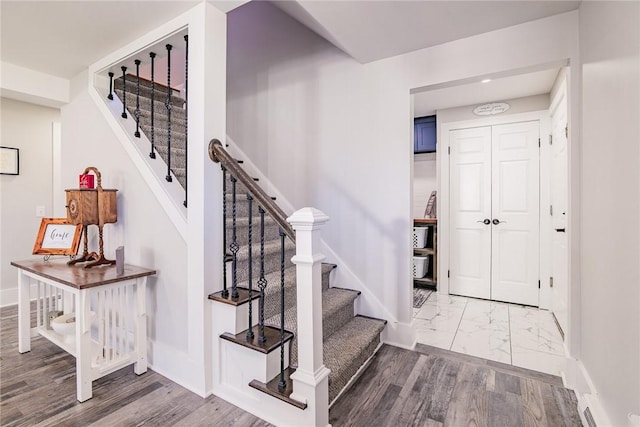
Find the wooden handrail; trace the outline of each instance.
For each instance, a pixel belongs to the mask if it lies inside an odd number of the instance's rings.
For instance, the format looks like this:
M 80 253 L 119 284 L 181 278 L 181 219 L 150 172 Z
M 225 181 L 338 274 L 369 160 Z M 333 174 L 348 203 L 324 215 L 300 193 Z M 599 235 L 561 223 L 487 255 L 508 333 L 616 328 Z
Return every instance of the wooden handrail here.
M 286 219 L 287 215 L 264 191 L 247 173 L 229 153 L 224 148 L 221 142 L 216 139 L 211 139 L 209 146 L 209 155 L 212 161 L 219 163 L 233 176 L 246 186 L 252 196 L 256 199 L 258 203 L 276 222 L 290 240 L 295 243 L 295 233 L 293 229 Z

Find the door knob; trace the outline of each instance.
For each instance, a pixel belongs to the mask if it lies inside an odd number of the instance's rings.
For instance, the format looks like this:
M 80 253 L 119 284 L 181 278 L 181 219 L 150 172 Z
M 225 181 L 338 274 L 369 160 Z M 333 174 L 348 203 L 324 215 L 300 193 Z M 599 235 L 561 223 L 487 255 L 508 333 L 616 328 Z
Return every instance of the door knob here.
M 493 219 L 493 221 L 492 221 L 494 225 L 497 225 L 501 223 L 506 223 L 506 221 L 501 221 L 498 219 Z
M 481 221 L 479 220 L 476 222 L 481 223 L 485 223 L 483 224 L 488 225 L 492 222 L 487 218 Z

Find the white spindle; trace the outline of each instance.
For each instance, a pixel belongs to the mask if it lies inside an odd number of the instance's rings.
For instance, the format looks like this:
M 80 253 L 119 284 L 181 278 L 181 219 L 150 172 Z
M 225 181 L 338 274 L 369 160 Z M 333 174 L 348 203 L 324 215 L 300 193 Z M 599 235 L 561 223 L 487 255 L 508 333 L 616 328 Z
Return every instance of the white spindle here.
M 111 309 L 112 305 L 112 290 L 107 288 L 107 300 L 105 309 L 106 313 L 107 336 L 105 349 L 105 353 L 107 362 L 110 362 L 112 359 L 112 350 L 111 352 L 113 342 L 112 331 L 112 313 Z
M 103 290 L 99 290 L 97 294 L 96 318 L 98 322 L 98 341 L 100 346 L 100 350 L 102 354 L 98 356 L 101 358 L 104 356 L 105 342 L 105 327 L 104 306 L 105 296 Z
M 123 320 L 122 331 L 124 339 L 125 354 L 128 354 L 130 351 L 129 335 L 127 330 L 129 323 L 129 306 L 128 302 L 129 298 L 128 286 L 124 285 L 123 288 L 124 303 L 121 307 L 122 312 L 123 316 Z
M 120 324 L 121 346 L 121 357 L 125 357 L 128 352 L 128 348 L 126 344 L 126 331 L 125 327 L 126 321 L 126 286 L 120 286 L 120 302 L 119 306 L 120 316 Z
M 36 308 L 37 326 L 39 327 L 43 327 L 42 310 L 41 293 L 42 283 L 38 281 L 36 284 L 37 291 Z

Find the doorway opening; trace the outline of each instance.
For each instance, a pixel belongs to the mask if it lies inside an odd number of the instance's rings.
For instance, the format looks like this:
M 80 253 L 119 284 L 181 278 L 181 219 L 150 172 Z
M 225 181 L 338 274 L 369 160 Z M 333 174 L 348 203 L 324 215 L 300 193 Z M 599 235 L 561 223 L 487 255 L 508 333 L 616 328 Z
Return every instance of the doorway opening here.
M 563 372 L 565 353 L 562 334 L 568 330 L 568 246 L 565 233 L 568 201 L 567 138 L 560 135 L 567 121 L 567 62 L 495 76 L 479 76 L 476 81 L 453 82 L 413 93 L 413 117 L 435 115 L 437 123 L 437 151 L 431 160 L 419 154 L 413 155 L 413 220 L 422 218 L 426 204 L 424 170 L 431 174 L 433 190 L 437 192 L 437 243 L 433 246 L 437 257 L 437 290 L 419 307 L 414 306 L 414 322 L 419 342 L 558 375 Z

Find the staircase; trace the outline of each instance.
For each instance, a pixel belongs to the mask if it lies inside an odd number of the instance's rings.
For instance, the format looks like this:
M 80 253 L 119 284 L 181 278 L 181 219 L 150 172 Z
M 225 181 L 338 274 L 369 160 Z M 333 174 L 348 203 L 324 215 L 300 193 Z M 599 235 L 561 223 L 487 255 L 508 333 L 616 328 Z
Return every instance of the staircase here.
M 264 235 L 259 234 L 260 215 L 258 211 L 258 199 L 252 202 L 253 209 L 250 216 L 248 194 L 254 196 L 260 191 L 264 203 L 272 201 L 244 172 L 238 174 L 236 169 L 235 195 L 230 173 L 226 173 L 226 190 L 222 204 L 226 205 L 225 246 L 227 264 L 230 268 L 232 241 L 237 244 L 235 263 L 235 282 L 231 274 L 227 274 L 226 283 L 242 289 L 246 298 L 239 304 L 248 303 L 258 304 L 256 291 L 260 274 L 261 242 L 264 248 L 264 313 L 251 319 L 254 326 L 263 317 L 265 327 L 270 329 L 270 344 L 258 350 L 269 353 L 281 348 L 279 344 L 288 342 L 288 357 L 281 356 L 283 367 L 277 377 L 264 383 L 254 379 L 248 385 L 304 410 L 308 406 L 290 398 L 292 387 L 289 377 L 298 366 L 298 318 L 296 266 L 290 261 L 296 252 L 293 232 L 286 222 L 284 214 L 279 208 L 268 210 L 264 218 Z M 338 266 L 331 264 L 322 264 L 322 343 L 324 364 L 330 371 L 328 379 L 328 401 L 333 402 L 349 382 L 372 356 L 380 345 L 380 335 L 387 321 L 354 315 L 354 303 L 360 292 L 331 286 L 331 272 Z M 151 142 L 149 156 L 154 159 L 157 153 L 168 166 L 167 181 L 175 179 L 186 189 L 187 133 L 186 102 L 167 87 L 132 75 L 113 80 L 115 94 L 124 104 L 122 115 L 133 121 L 138 117 L 139 132 Z M 247 347 L 246 333 L 224 333 L 219 337 Z M 234 170 L 229 164 L 239 165 L 229 156 L 222 166 L 230 172 Z M 286 376 L 287 386 L 284 391 L 273 385 L 283 381 Z M 249 251 L 249 227 L 251 223 L 253 230 L 251 237 L 251 263 Z M 281 236 L 280 231 L 284 226 L 289 228 L 288 237 Z M 280 335 L 282 317 L 287 332 Z M 250 270 L 253 293 L 248 294 Z M 214 294 L 208 297 L 213 300 L 221 297 Z
M 333 401 L 365 362 L 372 356 L 380 343 L 380 335 L 387 321 L 354 315 L 354 303 L 360 292 L 330 286 L 331 272 L 337 265 L 324 263 L 322 269 L 323 354 L 325 366 L 331 370 L 329 377 L 329 402 Z M 265 290 L 265 325 L 280 329 L 280 245 L 279 226 L 270 218 L 265 218 L 265 278 L 268 284 Z M 290 367 L 295 369 L 297 365 L 297 341 L 295 337 L 297 330 L 296 281 L 296 266 L 290 261 L 295 253 L 295 244 L 288 239 L 285 243 L 285 330 L 292 332 L 294 336 L 290 349 Z M 248 226 L 249 222 L 248 211 L 247 189 L 242 183 L 236 182 L 236 238 L 240 248 L 237 255 L 237 273 L 238 287 L 248 288 Z M 260 275 L 258 262 L 260 238 L 258 233 L 253 233 L 252 240 L 253 267 L 252 274 L 254 283 Z M 226 230 L 227 242 L 233 242 L 233 218 L 227 218 Z M 260 221 L 255 204 L 252 214 L 254 227 Z M 231 206 L 233 194 L 226 194 L 227 206 Z M 231 181 L 227 178 L 227 189 L 232 188 Z
M 165 86 L 140 78 L 139 99 L 139 122 L 140 130 L 153 144 L 154 149 L 150 149 L 154 159 L 156 151 L 166 164 L 171 164 L 171 171 L 182 187 L 186 188 L 186 129 L 187 123 L 185 111 L 186 101 L 175 95 L 176 91 L 172 90 L 171 103 L 171 121 L 169 121 L 166 107 L 169 89 Z M 135 121 L 136 112 L 137 78 L 133 75 L 126 75 L 126 85 L 122 76 L 114 80 L 114 91 L 118 98 L 125 103 L 128 118 Z M 170 133 L 171 150 L 168 149 L 169 140 Z M 152 125 L 152 104 L 153 108 L 153 128 Z M 152 103 L 152 91 L 154 98 Z

